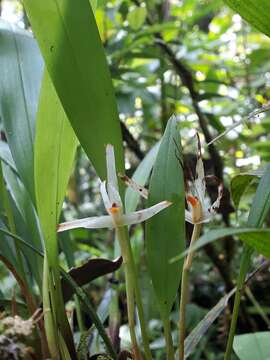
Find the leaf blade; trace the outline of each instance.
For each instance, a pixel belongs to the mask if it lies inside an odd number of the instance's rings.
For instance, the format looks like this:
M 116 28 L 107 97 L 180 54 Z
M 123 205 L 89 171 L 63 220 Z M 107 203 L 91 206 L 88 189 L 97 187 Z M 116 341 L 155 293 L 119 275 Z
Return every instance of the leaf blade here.
M 41 0 L 25 0 L 24 4 L 34 32 L 36 36 L 49 73 L 58 95 L 73 128 L 81 144 L 100 177 L 104 179 L 106 174 L 104 150 L 104 145 L 111 143 L 115 148 L 117 167 L 122 172 L 124 167 L 120 126 L 115 98 L 111 80 L 103 48 L 89 0 L 79 0 L 76 8 L 69 0 L 49 0 L 45 2 Z
M 171 118 L 168 122 L 166 130 L 161 142 L 151 178 L 149 192 L 149 206 L 162 200 L 172 201 L 174 203 L 169 208 L 147 221 L 146 226 L 146 244 L 148 264 L 151 277 L 161 313 L 166 317 L 170 314 L 171 307 L 175 299 L 181 276 L 182 267 L 179 263 L 172 266 L 169 263 L 170 258 L 180 249 L 184 249 L 185 245 L 184 206 L 184 187 L 182 170 L 175 155 L 175 141 L 180 145 L 180 137 L 175 118 Z

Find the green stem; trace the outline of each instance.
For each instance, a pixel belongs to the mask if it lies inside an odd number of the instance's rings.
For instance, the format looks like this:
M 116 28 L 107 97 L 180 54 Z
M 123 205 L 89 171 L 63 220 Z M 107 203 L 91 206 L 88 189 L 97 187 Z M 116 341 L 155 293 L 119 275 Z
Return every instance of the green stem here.
M 79 300 L 77 296 L 78 295 L 74 295 L 75 306 L 76 310 L 77 317 L 79 330 L 82 335 L 86 330 L 85 326 L 84 325 L 83 316 L 82 318 L 82 313 Z
M 183 269 L 182 273 L 181 290 L 180 307 L 179 314 L 179 360 L 184 360 L 184 350 L 185 330 L 185 326 L 186 308 L 189 284 L 189 273 L 192 263 L 194 252 L 190 251 L 187 256 L 185 260 Z M 190 249 L 194 245 L 195 241 L 199 238 L 201 230 L 201 224 L 195 224 L 193 230 L 192 236 L 190 244 Z
M 163 320 L 164 328 L 164 333 L 165 337 L 166 347 L 167 360 L 174 360 L 174 351 L 173 342 L 171 334 L 171 327 L 169 318 Z
M 142 339 L 144 348 L 145 356 L 146 360 L 150 360 L 152 359 L 147 332 L 147 328 L 145 319 L 144 314 L 142 299 L 141 293 L 138 281 L 138 274 L 136 265 L 134 259 L 130 242 L 129 238 L 127 238 L 128 246 L 128 250 L 130 254 L 131 262 L 132 273 L 134 285 L 135 294 L 138 313 L 140 324 Z
M 138 346 L 135 331 L 135 320 L 134 322 L 135 309 L 134 294 L 135 294 L 139 317 L 144 348 L 145 356 L 146 360 L 151 360 L 152 358 L 147 335 L 142 303 L 140 290 L 138 282 L 137 271 L 135 263 L 133 256 L 130 242 L 128 238 L 126 228 L 122 227 L 117 227 L 116 231 L 120 246 L 124 264 L 126 284 L 128 315 L 130 331 L 133 349 L 134 351 L 135 359 L 142 359 Z
M 267 315 L 264 310 L 256 299 L 249 287 L 246 287 L 245 291 L 247 296 L 252 303 L 258 313 L 261 317 L 267 326 L 269 330 L 270 327 L 270 321 Z
M 226 350 L 224 358 L 224 360 L 230 360 L 231 358 L 232 350 L 233 346 L 233 342 L 235 334 L 240 305 L 242 292 L 245 280 L 246 275 L 249 269 L 251 256 L 253 252 L 253 249 L 247 245 L 244 245 L 244 248 L 243 253 L 241 258 L 240 269 L 237 281 L 237 285 L 235 297 L 234 302 L 232 318 L 230 327 L 229 336 L 227 343 Z
M 139 360 L 142 359 L 138 345 L 136 336 L 135 327 L 135 318 L 134 320 L 135 313 L 134 290 L 134 277 L 132 273 L 133 270 L 131 265 L 132 261 L 128 247 L 128 243 L 126 234 L 126 230 L 122 227 L 117 227 L 116 230 L 117 236 L 120 246 L 123 259 L 126 287 L 127 304 L 128 316 L 129 327 L 132 345 L 133 350 L 135 358 L 135 360 Z

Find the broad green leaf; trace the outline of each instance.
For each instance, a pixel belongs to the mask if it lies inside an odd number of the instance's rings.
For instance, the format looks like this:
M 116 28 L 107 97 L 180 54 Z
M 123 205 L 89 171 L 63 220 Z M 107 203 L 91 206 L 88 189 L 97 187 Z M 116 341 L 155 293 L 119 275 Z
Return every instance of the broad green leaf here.
M 236 208 L 238 208 L 240 201 L 240 200 L 250 183 L 257 178 L 261 178 L 263 176 L 264 170 L 260 169 L 257 169 L 259 170 L 239 174 L 234 177 L 233 178 L 231 182 L 231 192 L 233 201 Z
M 259 332 L 235 336 L 233 346 L 233 348 L 240 360 L 265 360 L 270 359 L 270 334 L 269 330 L 264 332 Z
M 133 180 L 138 184 L 144 187 L 147 182 L 153 167 L 159 148 L 160 143 L 157 143 L 147 154 L 142 161 L 138 166 L 132 177 Z M 138 204 L 140 199 L 140 195 L 135 192 L 134 190 L 129 187 L 128 187 L 125 194 L 125 204 L 126 212 L 131 212 L 136 210 Z
M 43 62 L 37 45 L 30 33 L 19 29 L 3 21 L 0 21 L 0 45 L 1 49 L 0 64 L 1 69 L 0 86 L 0 115 L 3 120 L 7 138 L 13 158 L 20 176 L 31 196 L 34 201 L 34 157 L 33 153 L 34 147 L 35 121 L 38 99 L 43 68 Z
M 128 14 L 127 19 L 130 27 L 134 30 L 138 30 L 141 28 L 145 21 L 147 15 L 147 11 L 146 7 L 135 7 L 131 9 L 131 10 Z
M 59 98 L 70 122 L 80 142 L 100 177 L 105 179 L 106 171 L 104 146 L 108 143 L 114 145 L 116 156 L 117 168 L 122 172 L 124 167 L 121 134 L 116 102 L 111 80 L 103 48 L 89 0 L 77 0 L 75 7 L 73 2 L 68 0 L 24 0 L 24 5 L 31 23 L 32 28 L 38 42 L 49 73 Z
M 256 28 L 265 34 L 270 36 L 270 2 L 267 0 L 224 0 L 226 4 L 230 6 L 233 10 L 237 12 L 248 22 Z
M 46 71 L 43 81 L 37 118 L 37 123 L 35 147 L 35 179 L 37 207 L 47 251 L 57 257 L 56 230 L 68 181 L 72 168 L 77 142 L 75 135 L 67 119 L 64 111 L 48 75 Z
M 176 261 L 185 257 L 189 251 L 195 251 L 208 244 L 219 239 L 229 236 L 239 236 L 241 240 L 245 242 L 249 245 L 253 247 L 260 253 L 269 258 L 270 258 L 270 229 L 259 229 L 252 227 L 247 228 L 229 228 L 214 230 L 209 231 L 198 239 L 194 245 L 189 249 L 171 259 L 170 258 L 170 263 L 174 263 Z
M 170 259 L 185 247 L 185 234 L 184 211 L 185 200 L 182 169 L 176 156 L 176 147 L 175 142 L 180 145 L 180 137 L 176 119 L 173 117 L 168 121 L 167 126 L 160 145 L 150 182 L 148 206 L 150 206 L 163 200 L 167 200 L 173 203 L 170 207 L 152 218 L 146 224 L 146 242 L 148 265 L 159 307 L 163 316 L 167 317 L 170 311 L 176 296 L 180 281 L 182 268 L 181 263 L 168 264 Z

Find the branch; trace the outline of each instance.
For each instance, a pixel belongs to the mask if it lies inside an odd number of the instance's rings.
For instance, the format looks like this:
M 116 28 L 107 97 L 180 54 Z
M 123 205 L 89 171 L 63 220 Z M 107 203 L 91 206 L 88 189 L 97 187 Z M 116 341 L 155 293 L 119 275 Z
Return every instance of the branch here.
M 144 154 L 140 148 L 139 144 L 137 141 L 129 131 L 125 124 L 121 121 L 120 120 L 122 134 L 123 138 L 126 142 L 128 147 L 135 153 L 139 160 L 141 160 L 144 158 Z

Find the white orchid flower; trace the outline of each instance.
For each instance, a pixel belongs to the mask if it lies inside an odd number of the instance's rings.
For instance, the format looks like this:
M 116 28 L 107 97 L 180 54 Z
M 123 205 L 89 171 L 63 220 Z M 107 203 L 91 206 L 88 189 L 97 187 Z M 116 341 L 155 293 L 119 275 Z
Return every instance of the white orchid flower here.
M 223 184 L 214 176 L 205 176 L 203 163 L 201 153 L 201 147 L 199 137 L 197 133 L 198 145 L 198 155 L 196 167 L 196 176 L 194 180 L 189 184 L 189 188 L 186 194 L 186 198 L 188 206 L 188 209 L 185 210 L 185 220 L 192 224 L 198 224 L 202 223 L 209 222 L 217 211 L 220 205 L 220 201 L 222 197 L 223 193 Z M 218 196 L 215 202 L 209 207 L 207 203 L 206 194 L 206 179 L 211 179 L 211 178 L 215 180 L 218 184 Z M 145 188 L 139 185 L 131 179 L 124 175 L 119 174 L 120 178 L 124 181 L 126 185 L 133 189 L 136 192 L 143 197 L 147 199 L 148 197 L 148 190 Z
M 120 197 L 116 172 L 114 151 L 113 146 L 109 144 L 106 148 L 107 176 L 107 185 L 105 181 L 101 182 L 100 187 L 100 192 L 108 215 L 95 217 L 90 217 L 67 222 L 58 225 L 58 232 L 60 232 L 76 228 L 86 228 L 90 229 L 105 228 L 115 228 L 130 225 L 141 223 L 155 215 L 172 204 L 168 201 L 163 201 L 146 209 L 126 214 L 123 213 L 123 205 Z
M 220 205 L 220 203 L 223 193 L 223 184 L 214 176 L 205 176 L 203 163 L 202 159 L 201 150 L 200 139 L 197 133 L 198 145 L 198 155 L 196 167 L 196 176 L 194 180 L 189 184 L 189 188 L 186 194 L 186 198 L 188 206 L 188 210 L 185 210 L 185 220 L 192 224 L 197 224 L 209 222 L 217 211 Z M 216 182 L 218 182 L 218 194 L 217 198 L 213 204 L 209 207 L 206 200 L 206 178 L 211 179 L 215 179 Z

